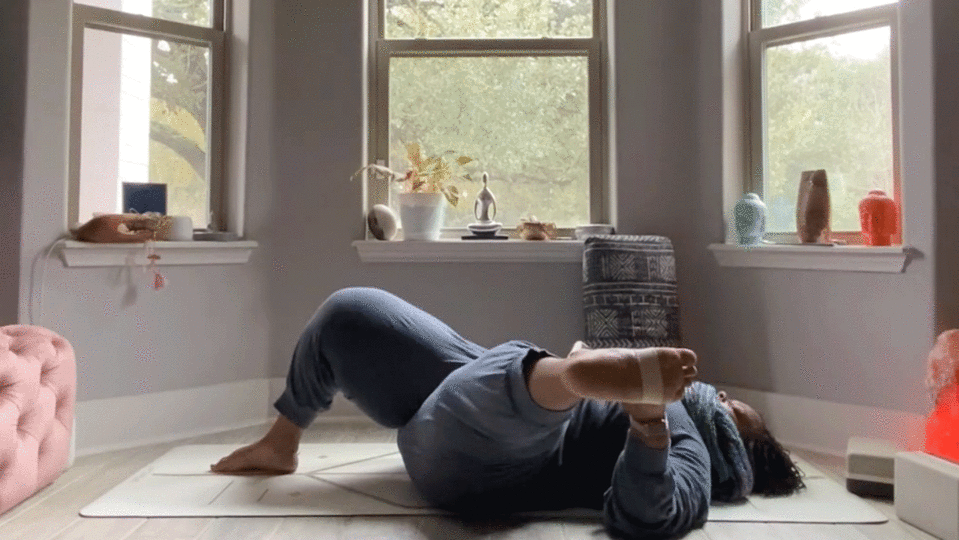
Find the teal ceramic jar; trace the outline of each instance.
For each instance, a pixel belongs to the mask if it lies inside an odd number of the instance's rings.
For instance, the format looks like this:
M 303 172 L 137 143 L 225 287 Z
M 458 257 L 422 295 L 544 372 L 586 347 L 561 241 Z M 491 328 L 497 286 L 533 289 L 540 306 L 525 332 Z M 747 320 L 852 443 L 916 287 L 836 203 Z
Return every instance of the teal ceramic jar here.
M 734 222 L 740 245 L 752 245 L 759 244 L 763 241 L 766 225 L 767 208 L 756 193 L 749 193 L 736 203 L 734 210 Z

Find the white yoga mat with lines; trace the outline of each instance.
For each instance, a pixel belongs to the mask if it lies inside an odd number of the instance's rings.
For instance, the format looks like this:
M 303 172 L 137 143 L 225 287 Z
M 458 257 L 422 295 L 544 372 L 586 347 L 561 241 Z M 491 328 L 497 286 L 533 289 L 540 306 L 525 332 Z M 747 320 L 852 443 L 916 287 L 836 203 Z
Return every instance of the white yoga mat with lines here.
M 338 444 L 303 444 L 300 448 L 298 469 L 294 474 L 278 476 L 225 476 L 209 472 L 209 465 L 236 449 L 236 445 L 193 445 L 174 448 L 82 509 L 80 515 L 87 517 L 181 517 L 332 516 L 444 514 L 426 504 L 413 488 L 394 443 L 343 443 Z M 799 466 L 806 474 L 807 489 L 792 496 L 775 498 L 751 497 L 744 504 L 712 506 L 708 519 L 717 521 L 840 523 L 880 523 L 888 521 L 883 514 L 824 475 L 806 462 L 799 460 Z M 538 514 L 551 517 L 602 517 L 598 511 L 578 510 Z

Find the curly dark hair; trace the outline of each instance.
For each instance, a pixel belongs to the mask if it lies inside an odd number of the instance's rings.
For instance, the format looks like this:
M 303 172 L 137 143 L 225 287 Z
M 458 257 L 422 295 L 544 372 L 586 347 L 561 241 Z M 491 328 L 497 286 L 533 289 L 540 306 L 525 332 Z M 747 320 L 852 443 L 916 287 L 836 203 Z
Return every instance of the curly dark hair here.
M 750 434 L 742 438 L 754 476 L 753 493 L 771 496 L 777 496 L 788 495 L 803 489 L 805 485 L 802 479 L 803 474 L 790 457 L 788 452 L 772 435 L 768 429 L 764 428 L 757 434 Z

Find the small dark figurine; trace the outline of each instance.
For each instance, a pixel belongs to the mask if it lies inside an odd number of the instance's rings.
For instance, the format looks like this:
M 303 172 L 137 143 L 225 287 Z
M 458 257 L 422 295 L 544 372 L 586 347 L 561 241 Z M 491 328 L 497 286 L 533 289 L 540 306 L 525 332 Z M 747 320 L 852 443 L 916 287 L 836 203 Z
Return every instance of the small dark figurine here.
M 801 243 L 812 243 L 829 242 L 830 202 L 826 172 L 825 170 L 803 171 L 801 178 L 797 203 L 797 232 Z

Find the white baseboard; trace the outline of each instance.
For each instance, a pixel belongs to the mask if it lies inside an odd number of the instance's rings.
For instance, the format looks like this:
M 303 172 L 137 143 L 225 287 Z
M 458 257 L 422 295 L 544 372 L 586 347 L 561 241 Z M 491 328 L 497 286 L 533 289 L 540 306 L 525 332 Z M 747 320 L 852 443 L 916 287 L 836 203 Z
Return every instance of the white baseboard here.
M 252 426 L 268 422 L 277 416 L 272 404 L 285 388 L 285 378 L 263 378 L 180 390 L 77 402 L 75 411 L 74 448 L 72 455 L 79 456 L 166 442 L 211 433 Z M 320 416 L 321 421 L 340 421 L 347 420 L 368 421 L 367 417 L 352 403 L 338 395 L 329 411 Z
M 903 449 L 916 450 L 922 448 L 925 417 L 917 414 L 895 410 L 831 402 L 815 399 L 727 386 L 717 385 L 721 389 L 726 390 L 731 398 L 738 399 L 754 407 L 764 418 L 771 433 L 786 446 L 844 457 L 849 437 L 864 437 L 891 441 Z
M 77 456 L 166 442 L 189 437 L 266 423 L 277 416 L 272 404 L 284 390 L 285 378 L 263 378 L 188 389 L 80 402 L 76 404 L 75 446 Z M 855 436 L 889 440 L 908 450 L 921 449 L 924 418 L 920 415 L 893 410 L 845 404 L 719 385 L 733 397 L 751 405 L 764 416 L 771 432 L 786 446 L 843 456 L 849 438 Z M 351 402 L 337 395 L 330 409 L 318 417 L 317 421 L 345 421 L 372 422 Z
M 114 450 L 159 443 L 209 433 L 265 423 L 269 419 L 263 405 L 268 396 L 269 384 L 267 379 L 255 379 L 180 390 L 85 401 L 76 403 L 76 455 L 80 456 Z

